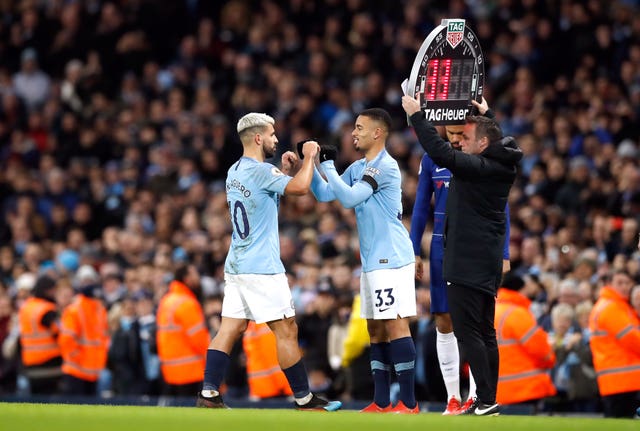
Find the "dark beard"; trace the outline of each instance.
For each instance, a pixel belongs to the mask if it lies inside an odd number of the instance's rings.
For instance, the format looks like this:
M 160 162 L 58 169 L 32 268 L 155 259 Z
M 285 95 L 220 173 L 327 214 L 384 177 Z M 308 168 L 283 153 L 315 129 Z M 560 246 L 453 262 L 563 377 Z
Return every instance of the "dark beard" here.
M 263 150 L 264 158 L 266 159 L 274 157 L 275 154 L 275 150 L 268 149 L 264 146 L 263 145 Z

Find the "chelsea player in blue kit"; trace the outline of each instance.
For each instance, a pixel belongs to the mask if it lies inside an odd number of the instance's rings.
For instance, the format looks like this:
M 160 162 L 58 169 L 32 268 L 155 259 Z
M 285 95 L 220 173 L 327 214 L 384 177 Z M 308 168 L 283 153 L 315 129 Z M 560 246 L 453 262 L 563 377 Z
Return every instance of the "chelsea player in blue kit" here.
M 416 279 L 423 279 L 423 267 L 421 242 L 430 213 L 432 194 L 434 198 L 433 219 L 433 228 L 431 240 L 429 260 L 430 277 L 431 309 L 436 325 L 436 350 L 440 367 L 447 392 L 447 405 L 443 415 L 457 415 L 466 410 L 471 404 L 475 396 L 475 384 L 471 371 L 469 371 L 470 386 L 467 400 L 463 405 L 461 401 L 460 386 L 460 358 L 457 339 L 454 334 L 448 303 L 446 282 L 443 278 L 443 266 L 444 249 L 443 238 L 445 211 L 451 173 L 448 169 L 439 166 L 425 153 L 422 158 L 419 171 L 415 205 L 413 210 L 410 233 L 416 260 Z M 454 149 L 460 149 L 464 126 L 460 125 L 445 126 L 446 137 Z M 508 271 L 510 266 L 509 257 L 509 209 L 507 204 L 505 210 L 507 215 L 506 236 L 503 252 L 503 272 Z M 483 97 L 482 103 L 472 102 L 480 114 L 490 118 L 495 117 Z
M 313 410 L 336 411 L 342 406 L 339 401 L 327 401 L 311 393 L 297 338 L 297 327 L 291 294 L 280 255 L 278 224 L 279 195 L 302 195 L 308 193 L 314 170 L 314 160 L 319 150 L 318 142 L 310 141 L 303 145 L 304 162 L 294 177 L 289 176 L 264 160 L 273 156 L 278 142 L 274 128 L 274 119 L 266 114 L 250 113 L 238 120 L 237 129 L 243 148 L 243 156 L 229 169 L 226 181 L 226 190 L 233 233 L 229 251 L 225 263 L 225 283 L 221 327 L 209 345 L 204 375 L 203 390 L 198 394 L 197 407 L 225 408 L 219 389 L 229 362 L 229 354 L 233 345 L 246 329 L 249 319 L 259 323 L 266 322 L 275 335 L 279 365 L 283 370 L 294 395 L 296 408 L 300 410 Z M 297 156 L 289 150 L 282 157 L 283 171 L 290 172 L 298 163 Z
M 408 318 L 416 315 L 415 283 L 414 279 L 415 267 L 413 251 L 407 230 L 402 223 L 401 184 L 401 174 L 397 162 L 386 152 L 385 143 L 390 131 L 391 118 L 384 109 L 373 108 L 364 111 L 357 117 L 352 135 L 356 149 L 364 154 L 364 158 L 353 162 L 340 177 L 334 167 L 335 152 L 322 148 L 320 154 L 321 167 L 328 181 L 323 179 L 319 171 L 315 170 L 311 188 L 318 201 L 326 202 L 337 199 L 344 207 L 355 209 L 359 237 L 362 268 L 360 290 L 362 307 L 361 316 L 366 319 L 371 342 L 371 366 L 374 382 L 374 400 L 362 412 L 390 412 L 406 414 L 414 414 L 419 412 L 414 392 L 415 368 L 415 348 L 409 329 Z M 400 388 L 399 402 L 392 408 L 390 400 L 390 374 L 392 365 L 397 377 Z

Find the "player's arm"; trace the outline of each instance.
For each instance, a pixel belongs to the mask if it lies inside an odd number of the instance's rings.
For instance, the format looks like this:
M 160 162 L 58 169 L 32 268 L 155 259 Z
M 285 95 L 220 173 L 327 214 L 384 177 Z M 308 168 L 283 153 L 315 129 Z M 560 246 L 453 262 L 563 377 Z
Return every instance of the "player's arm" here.
M 307 141 L 303 147 L 304 158 L 300 169 L 296 174 L 288 183 L 284 191 L 284 195 L 305 195 L 309 190 L 314 171 L 314 159 L 319 150 L 319 146 L 317 142 L 313 141 Z
M 420 171 L 418 177 L 418 181 L 415 204 L 413 210 L 410 229 L 410 235 L 416 259 L 415 275 L 416 279 L 421 280 L 423 276 L 424 267 L 421 254 L 421 243 L 430 212 L 430 203 L 433 190 L 431 172 L 430 159 L 426 156 L 421 159 Z
M 312 180 L 311 185 L 311 190 L 316 199 L 320 202 L 327 202 L 335 200 L 336 198 L 335 194 L 332 189 L 329 185 L 322 177 L 318 169 L 314 165 L 314 171 Z
M 430 213 L 430 205 L 431 197 L 433 192 L 432 187 L 432 181 L 430 165 L 428 157 L 423 157 L 421 162 L 415 201 L 411 221 L 410 232 L 410 236 L 413 246 L 415 256 L 421 256 L 421 243 L 424 232 Z
M 293 176 L 295 168 L 298 164 L 298 158 L 295 153 L 291 151 L 287 151 L 282 155 L 281 160 L 282 172 L 286 175 Z
M 449 144 L 442 139 L 431 122 L 427 121 L 418 100 L 409 96 L 403 96 L 402 101 L 403 108 L 409 117 L 411 123 L 418 138 L 420 144 L 434 162 L 439 166 L 449 168 L 450 170 L 454 167 L 456 154 L 460 152 L 455 150 Z
M 418 100 L 409 96 L 402 96 L 402 103 L 403 108 L 409 117 L 411 123 L 418 138 L 420 144 L 430 157 L 438 166 L 447 168 L 455 174 L 480 175 L 486 175 L 492 171 L 487 169 L 483 160 L 475 155 L 466 154 L 460 151 L 454 150 L 452 146 L 443 140 L 437 132 L 433 124 L 427 120 L 423 112 L 420 108 L 420 104 Z
M 372 177 L 365 175 L 362 180 L 357 182 L 352 186 L 348 185 L 337 173 L 333 160 L 328 160 L 321 163 L 322 168 L 327 178 L 328 183 L 339 202 L 346 208 L 352 208 L 363 202 L 370 197 L 378 186 L 376 181 Z
M 480 104 L 475 100 L 471 100 L 472 105 L 477 109 L 479 114 L 483 116 L 491 119 L 495 119 L 495 114 L 490 108 L 488 105 L 487 101 L 482 96 L 482 100 Z

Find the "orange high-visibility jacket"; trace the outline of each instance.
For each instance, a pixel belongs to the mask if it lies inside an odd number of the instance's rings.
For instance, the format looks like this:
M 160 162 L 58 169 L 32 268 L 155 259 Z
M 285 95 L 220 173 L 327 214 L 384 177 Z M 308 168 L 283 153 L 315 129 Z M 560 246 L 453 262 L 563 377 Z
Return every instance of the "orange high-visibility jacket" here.
M 163 378 L 168 383 L 174 385 L 180 385 L 202 381 L 204 373 L 206 354 L 209 343 L 209 335 L 201 305 L 193 292 L 184 284 L 175 280 L 169 285 L 169 290 L 160 301 L 157 313 L 157 345 Z
M 552 368 L 555 362 L 555 355 L 548 341 L 548 334 L 537 325 L 534 315 L 530 312 L 529 308 L 531 301 L 523 295 L 513 290 L 502 288 L 498 290 L 495 320 L 500 359 L 499 368 L 499 378 L 497 392 L 497 402 L 503 404 L 510 404 L 547 397 L 555 394 L 556 390 L 549 375 L 548 369 Z
M 601 289 L 600 296 L 593 308 L 589 317 L 589 328 L 591 332 L 591 339 L 590 343 L 599 390 L 601 396 L 640 390 L 640 320 L 634 312 L 627 299 L 607 285 Z
M 243 347 L 246 357 L 246 365 L 250 397 L 265 398 L 287 395 L 293 395 L 288 382 L 278 363 L 275 336 L 266 323 L 257 324 L 251 320 L 248 325 L 243 338 Z
M 61 356 L 61 351 L 57 339 L 59 329 L 57 324 L 52 324 L 51 327 L 46 327 L 41 324 L 42 319 L 45 314 L 52 311 L 56 312 L 56 304 L 41 298 L 31 297 L 24 302 L 19 311 L 20 336 L 22 363 L 26 366 L 33 366 L 42 364 L 54 358 Z
M 77 294 L 72 302 L 64 309 L 61 319 L 61 329 L 58 341 L 61 349 L 63 359 L 62 372 L 71 375 L 80 379 L 93 382 L 97 381 L 100 373 L 106 366 L 107 356 L 110 340 L 108 331 L 107 312 L 100 300 Z

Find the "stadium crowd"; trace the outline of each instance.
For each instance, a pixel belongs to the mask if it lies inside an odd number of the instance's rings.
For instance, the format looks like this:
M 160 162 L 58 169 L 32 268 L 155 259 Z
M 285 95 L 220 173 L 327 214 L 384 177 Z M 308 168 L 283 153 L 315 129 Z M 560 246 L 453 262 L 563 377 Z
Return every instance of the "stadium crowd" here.
M 541 287 L 531 309 L 547 333 L 558 360 L 551 372 L 558 394 L 544 403 L 547 410 L 598 411 L 600 407 L 589 347 L 588 316 L 601 288 L 609 283 L 614 270 L 626 271 L 637 285 L 640 281 L 638 242 L 640 215 L 640 3 L 634 0 L 404 1 L 326 0 L 320 3 L 295 0 L 167 1 L 45 1 L 0 1 L 0 218 L 0 395 L 29 394 L 20 360 L 18 312 L 41 274 L 51 276 L 57 284 L 56 301 L 60 315 L 80 287 L 93 282 L 107 310 L 111 342 L 108 364 L 98 383 L 100 394 L 160 394 L 161 379 L 153 337 L 154 308 L 165 293 L 177 264 L 192 262 L 200 272 L 204 315 L 212 336 L 219 326 L 224 261 L 231 237 L 224 182 L 227 169 L 242 153 L 234 128 L 239 117 L 251 111 L 268 113 L 277 119 L 278 156 L 304 137 L 339 146 L 338 171 L 358 157 L 350 136 L 356 114 L 367 107 L 384 107 L 396 122 L 387 148 L 402 168 L 404 221 L 409 228 L 422 152 L 402 110 L 400 83 L 409 75 L 414 57 L 424 38 L 444 17 L 462 17 L 475 30 L 487 59 L 485 95 L 506 135 L 515 135 L 524 155 L 509 201 L 511 216 L 510 259 L 514 274 Z M 281 199 L 281 253 L 293 291 L 303 347 L 313 390 L 352 399 L 370 399 L 366 330 L 355 338 L 348 328 L 353 299 L 359 285 L 358 241 L 353 212 L 333 203 L 319 203 L 310 195 Z M 419 364 L 427 371 L 417 373 L 420 400 L 445 401 L 431 347 L 434 329 L 429 314 L 428 279 L 417 284 L 419 316 L 414 325 Z M 242 396 L 247 394 L 241 347 L 227 378 L 227 391 Z M 640 287 L 632 294 L 635 311 L 640 314 Z M 425 235 L 423 249 L 428 251 L 429 235 Z

